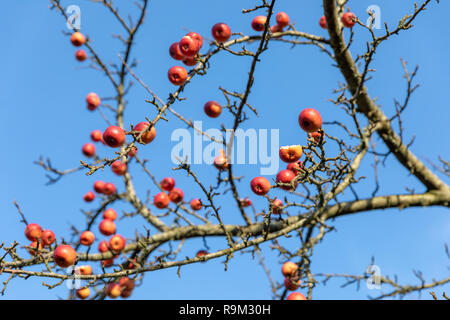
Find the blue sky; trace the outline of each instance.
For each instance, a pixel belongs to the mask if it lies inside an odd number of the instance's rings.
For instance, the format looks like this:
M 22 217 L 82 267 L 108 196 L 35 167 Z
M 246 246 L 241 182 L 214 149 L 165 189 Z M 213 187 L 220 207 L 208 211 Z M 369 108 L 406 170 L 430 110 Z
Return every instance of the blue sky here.
M 87 111 L 84 100 L 86 94 L 94 90 L 102 97 L 112 96 L 112 88 L 104 76 L 74 60 L 74 48 L 63 34 L 65 23 L 61 15 L 48 9 L 48 1 L 23 0 L 4 3 L 0 15 L 3 26 L 0 31 L 4 46 L 0 53 L 2 67 L 0 103 L 2 111 L 0 131 L 5 140 L 2 159 L 5 173 L 0 188 L 1 240 L 8 244 L 17 239 L 22 245 L 28 244 L 12 201 L 18 200 L 28 220 L 55 231 L 58 238 L 68 238 L 70 222 L 82 228 L 85 222 L 80 209 L 89 210 L 96 204 L 85 204 L 82 198 L 96 180 L 113 181 L 123 190 L 122 181 L 108 170 L 88 177 L 81 173 L 70 174 L 55 185 L 47 186 L 44 171 L 32 163 L 41 156 L 49 157 L 58 169 L 75 168 L 83 158 L 80 147 L 89 140 L 89 133 L 95 129 L 104 130 L 107 126 L 99 114 Z M 426 279 L 448 277 L 448 272 L 444 246 L 450 235 L 450 219 L 446 208 L 415 208 L 406 210 L 375 211 L 341 218 L 331 223 L 337 229 L 316 247 L 312 265 L 313 272 L 363 273 L 373 255 L 383 275 L 397 275 L 400 283 L 416 283 L 411 270 L 421 270 Z M 416 138 L 412 149 L 418 157 L 435 161 L 439 155 L 448 160 L 448 120 L 450 115 L 446 92 L 449 86 L 450 62 L 449 28 L 447 22 L 450 3 L 443 1 L 438 5 L 434 4 L 416 20 L 414 29 L 402 33 L 380 47 L 373 63 L 377 71 L 368 85 L 369 94 L 377 99 L 384 112 L 391 115 L 394 109 L 393 100 L 404 98 L 405 86 L 400 58 L 406 60 L 410 69 L 420 64 L 417 80 L 420 85 L 403 117 L 406 139 Z M 328 101 L 342 77 L 329 58 L 314 47 L 292 47 L 279 43 L 271 43 L 258 64 L 249 103 L 258 108 L 260 116 L 246 122 L 243 128 L 280 129 L 280 145 L 304 143 L 305 135 L 298 126 L 297 116 L 304 107 L 314 107 L 320 111 L 325 121 L 344 120 L 345 114 Z M 173 0 L 168 6 L 166 1 L 151 1 L 144 26 L 138 34 L 133 53 L 140 62 L 136 72 L 164 100 L 174 88 L 167 80 L 167 70 L 177 63 L 168 56 L 169 45 L 192 29 L 209 38 L 211 26 L 217 22 L 228 22 L 233 32 L 254 33 L 249 26 L 255 13 L 243 15 L 240 10 L 252 7 L 253 1 L 191 1 Z M 143 285 L 136 288 L 133 297 L 139 299 L 271 299 L 269 283 L 263 270 L 251 256 L 238 253 L 225 273 L 222 259 L 182 267 L 180 279 L 175 268 L 147 274 Z M 232 127 L 232 115 L 224 113 L 217 119 L 206 118 L 202 105 L 210 99 L 225 103 L 218 85 L 233 91 L 243 91 L 251 58 L 221 53 L 213 58 L 208 76 L 196 78 L 182 94 L 189 99 L 176 104 L 174 109 L 190 119 L 201 120 L 204 128 L 220 128 L 221 123 Z M 140 157 L 149 159 L 149 168 L 158 178 L 172 175 L 183 189 L 187 200 L 201 195 L 201 190 L 182 171 L 174 171 L 169 152 L 175 143 L 169 139 L 173 130 L 186 126 L 171 115 L 169 123 L 158 122 L 155 142 L 139 150 Z M 82 31 L 92 39 L 92 44 L 105 61 L 118 63 L 119 42 L 110 35 L 122 30 L 106 10 L 87 1 L 71 0 L 62 3 L 79 5 L 82 11 Z M 322 12 L 321 1 L 277 1 L 275 12 L 286 11 L 298 30 L 326 36 L 326 32 L 317 25 Z M 390 157 L 380 173 L 381 194 L 404 192 L 406 187 L 422 192 L 424 188 Z M 53 299 L 68 294 L 64 286 L 49 291 L 41 285 L 42 279 L 15 280 L 8 287 L 5 298 Z M 376 4 L 381 8 L 382 19 L 394 28 L 400 18 L 413 9 L 411 1 L 353 1 L 349 2 L 353 12 L 365 20 L 366 7 Z M 125 123 L 136 123 L 155 116 L 155 109 L 144 101 L 148 96 L 143 88 L 136 84 L 130 92 Z M 326 287 L 319 285 L 315 292 L 315 299 L 365 299 L 368 294 L 377 295 L 378 290 L 340 288 L 341 280 L 333 280 Z M 259 165 L 235 165 L 235 174 L 246 176 L 238 187 L 241 194 L 250 196 L 260 209 L 265 203 L 252 195 L 249 186 L 250 179 L 259 174 Z M 137 165 L 130 170 L 140 197 L 145 198 L 148 188 L 153 195 L 156 188 Z M 359 174 L 370 177 L 357 187 L 361 196 L 368 197 L 373 187 L 371 164 L 373 160 L 369 155 Z M 138 217 L 118 222 L 118 231 L 126 237 L 132 237 L 136 229 L 143 233 L 143 220 Z M 225 196 L 221 202 L 225 223 L 241 223 L 236 206 Z M 282 282 L 278 256 L 266 247 L 262 247 L 274 280 Z M 210 183 L 217 170 L 207 165 L 193 165 L 200 178 Z M 364 50 L 367 32 L 355 27 L 356 39 L 352 49 L 353 55 Z M 187 241 L 181 256 L 192 255 L 204 245 L 199 241 Z M 207 244 L 214 250 L 226 246 L 225 239 L 210 239 Z M 124 13 L 135 13 L 134 8 L 117 0 Z M 99 147 L 98 151 L 105 156 L 114 154 L 111 148 Z M 339 136 L 344 133 L 333 127 L 324 127 L 329 132 Z M 119 203 L 114 208 L 120 213 L 131 208 Z M 284 243 L 291 248 L 298 246 L 298 241 L 294 239 Z M 436 291 L 450 291 L 449 285 Z M 280 190 L 272 195 L 284 195 Z M 247 48 L 255 50 L 254 43 Z

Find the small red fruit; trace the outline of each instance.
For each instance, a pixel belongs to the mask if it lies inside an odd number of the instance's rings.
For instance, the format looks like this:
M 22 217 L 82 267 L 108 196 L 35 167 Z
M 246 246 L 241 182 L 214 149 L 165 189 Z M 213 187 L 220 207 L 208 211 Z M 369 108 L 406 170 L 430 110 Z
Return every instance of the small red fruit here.
M 101 261 L 101 266 L 104 267 L 111 267 L 114 263 L 114 259 L 112 258 L 110 259 L 109 259 Z
M 200 250 L 196 253 L 196 257 L 201 257 L 206 255 L 209 253 L 205 250 Z
M 286 277 L 294 277 L 298 269 L 298 265 L 293 262 L 289 261 L 284 263 L 281 270 L 283 275 Z
M 43 245 L 45 246 L 49 246 L 55 242 L 56 238 L 54 232 L 51 230 L 44 230 L 41 235 L 41 240 Z
M 87 56 L 87 53 L 82 49 L 78 49 L 80 50 L 76 51 L 75 56 L 77 60 L 81 62 L 85 60 L 86 60 Z
M 213 163 L 216 168 L 220 170 L 225 170 L 228 166 L 228 162 L 227 158 L 223 149 L 222 149 L 218 152 L 221 153 L 217 156 L 215 158 Z
M 284 204 L 280 199 L 276 199 L 273 201 L 272 208 L 272 212 L 275 214 L 280 214 L 281 212 L 281 207 L 285 206 L 284 205 Z
M 103 189 L 103 193 L 106 195 L 112 195 L 116 193 L 116 188 L 114 184 L 109 182 L 107 183 L 105 183 L 105 185 Z
M 160 185 L 162 189 L 166 191 L 170 191 L 174 188 L 175 184 L 175 182 L 174 178 L 170 177 L 165 177 L 164 179 L 160 181 Z
M 293 171 L 286 169 L 284 169 L 277 174 L 276 178 L 276 182 L 278 183 L 289 184 L 295 179 L 296 175 Z M 285 186 L 280 186 L 282 189 L 286 190 L 290 190 L 293 188 L 289 185 Z M 294 187 L 296 187 L 296 184 L 294 184 Z
M 39 241 L 39 247 L 37 241 L 33 241 L 29 246 L 31 248 L 27 248 L 27 252 L 28 251 L 30 255 L 34 256 L 40 252 L 42 249 L 43 251 L 43 246 L 42 241 Z
M 116 298 L 120 295 L 121 291 L 120 285 L 116 283 L 110 283 L 106 288 L 106 295 L 111 298 Z
M 92 141 L 97 142 L 103 141 L 102 140 L 102 135 L 103 135 L 101 131 L 99 130 L 94 130 L 92 131 L 90 136 Z
M 41 236 L 43 231 L 40 225 L 33 223 L 29 224 L 28 224 L 25 229 L 25 235 L 29 241 L 37 241 Z
M 289 16 L 284 12 L 280 12 L 276 15 L 276 19 L 277 25 L 278 25 L 282 28 L 283 28 L 289 25 Z
M 231 34 L 231 30 L 229 26 L 227 24 L 223 23 L 218 23 L 214 25 L 212 29 L 212 35 L 217 42 L 221 43 L 225 42 L 230 38 Z
M 179 188 L 174 188 L 170 191 L 169 196 L 170 201 L 171 201 L 175 203 L 181 202 L 183 199 L 184 195 L 183 191 Z
M 170 82 L 175 85 L 183 85 L 187 79 L 188 75 L 188 74 L 185 68 L 181 66 L 175 66 L 171 68 L 170 68 L 168 72 L 168 77 Z
M 127 291 L 131 291 L 135 288 L 135 284 L 134 280 L 130 279 L 127 277 L 123 277 L 119 280 L 119 284 L 122 289 L 123 290 Z
M 116 231 L 116 227 L 115 223 L 111 220 L 107 219 L 105 219 L 101 221 L 99 225 L 99 231 L 104 235 L 108 236 L 114 234 Z
M 125 248 L 126 242 L 126 241 L 121 235 L 117 234 L 113 236 L 112 236 L 110 240 L 109 241 L 109 246 L 113 252 L 120 252 Z
M 82 275 L 92 275 L 93 271 L 92 267 L 89 265 L 84 265 L 76 268 L 76 273 Z
M 265 27 L 266 20 L 267 20 L 266 16 L 258 16 L 253 19 L 251 24 L 253 29 L 256 31 L 263 31 Z
M 91 143 L 85 143 L 82 148 L 82 152 L 85 156 L 89 157 L 93 157 L 95 154 L 96 150 L 95 146 Z
M 64 268 L 68 267 L 74 264 L 76 260 L 77 256 L 76 251 L 69 245 L 60 245 L 55 249 L 53 257 L 56 264 L 61 267 Z
M 70 39 L 71 42 L 74 46 L 79 47 L 85 44 L 86 40 L 85 36 L 80 32 L 79 33 L 78 31 L 73 33 Z
M 114 148 L 119 147 L 125 142 L 125 133 L 123 129 L 117 126 L 110 126 L 104 131 L 103 135 L 103 139 L 107 145 Z
M 159 193 L 154 196 L 154 204 L 157 208 L 162 209 L 166 208 L 169 204 L 170 203 L 170 199 L 168 195 L 166 193 L 162 192 Z
M 256 177 L 252 179 L 251 184 L 251 188 L 254 193 L 258 195 L 263 195 L 267 194 L 270 190 L 270 182 L 264 177 Z
M 186 57 L 192 57 L 196 55 L 200 49 L 199 42 L 199 41 L 189 36 L 185 36 L 180 40 L 179 44 L 179 48 L 182 54 Z
M 111 164 L 111 168 L 113 172 L 117 175 L 122 175 L 126 172 L 127 168 L 127 165 L 121 161 L 120 160 L 116 160 Z
M 95 194 L 91 191 L 87 192 L 83 197 L 84 201 L 88 202 L 92 202 L 95 198 Z
M 303 151 L 301 145 L 292 145 L 290 146 L 284 146 L 279 149 L 279 155 L 281 160 L 288 163 L 292 163 L 298 161 L 302 155 Z
M 303 165 L 302 161 L 297 161 L 299 162 L 290 163 L 288 164 L 287 169 L 292 171 L 296 174 L 298 174 L 299 171 L 301 171 L 301 169 L 303 166 Z
M 327 29 L 326 17 L 324 16 L 322 16 L 319 21 L 319 25 L 324 29 Z
M 200 210 L 203 206 L 203 205 L 200 199 L 196 198 L 198 199 L 195 199 L 191 200 L 190 205 L 192 209 L 196 211 Z
M 246 198 L 241 200 L 241 203 L 242 207 L 247 207 L 252 205 L 252 201 L 247 197 Z
M 102 181 L 96 181 L 93 186 L 94 190 L 98 193 L 100 193 L 98 194 L 104 193 L 105 183 Z
M 294 293 L 289 294 L 287 298 L 287 300 L 307 300 L 307 299 L 302 293 L 296 292 L 292 292 Z
M 347 12 L 345 13 L 344 13 L 341 19 L 342 22 L 344 26 L 348 28 L 352 28 L 355 25 L 356 21 L 356 16 L 351 12 Z
M 181 60 L 185 57 L 184 56 L 181 51 L 179 47 L 179 43 L 178 42 L 174 42 L 169 48 L 169 53 L 172 58 L 176 60 Z
M 199 49 L 201 49 L 201 48 L 203 44 L 203 39 L 201 35 L 195 32 L 190 32 L 185 36 L 190 37 L 197 41 Z
M 133 146 L 128 153 L 129 158 L 130 157 L 134 157 L 137 153 L 137 148 Z
M 290 278 L 285 278 L 284 283 L 285 288 L 288 290 L 293 291 L 298 289 L 301 283 L 301 281 L 300 280 L 296 281 L 294 279 Z
M 312 139 L 313 137 L 314 142 L 317 144 L 319 144 L 322 138 L 322 133 L 318 132 L 314 132 L 307 135 L 311 137 Z
M 195 66 L 198 62 L 196 58 L 194 57 L 186 57 L 182 60 L 183 62 L 186 66 Z
M 108 219 L 112 221 L 116 220 L 117 216 L 117 212 L 113 209 L 112 208 L 108 208 L 108 209 L 104 211 L 103 215 L 103 219 Z
M 222 107 L 221 106 L 218 102 L 214 101 L 208 101 L 204 106 L 204 110 L 205 112 L 209 117 L 216 118 L 220 115 L 222 111 Z
M 76 296 L 81 299 L 83 300 L 89 297 L 90 293 L 90 289 L 86 287 L 85 288 L 81 288 L 76 290 Z
M 109 250 L 109 243 L 105 240 L 104 240 L 100 242 L 98 247 L 98 251 L 102 253 L 110 251 Z
M 123 298 L 129 298 L 127 297 L 131 296 L 132 292 L 132 290 L 122 290 L 120 296 Z
M 278 25 L 274 25 L 270 27 L 272 28 L 270 29 L 272 33 L 282 32 L 283 30 L 283 28 Z
M 87 230 L 88 231 L 84 231 L 80 236 L 80 243 L 83 245 L 88 246 L 92 245 L 95 239 L 95 236 L 91 231 Z
M 142 134 L 139 139 L 138 142 L 142 144 L 147 144 L 153 141 L 156 136 L 156 130 L 154 126 L 152 126 L 152 128 L 148 131 Z M 138 138 L 142 131 L 146 131 L 147 129 L 150 125 L 148 122 L 139 122 L 133 129 L 136 133 L 134 134 L 136 139 Z
M 93 92 L 91 92 L 86 96 L 87 108 L 92 111 L 96 109 L 101 103 L 101 100 L 97 94 Z
M 315 132 L 319 130 L 322 126 L 322 118 L 319 112 L 316 110 L 312 108 L 303 109 L 299 116 L 298 121 L 301 128 L 305 131 L 309 133 Z

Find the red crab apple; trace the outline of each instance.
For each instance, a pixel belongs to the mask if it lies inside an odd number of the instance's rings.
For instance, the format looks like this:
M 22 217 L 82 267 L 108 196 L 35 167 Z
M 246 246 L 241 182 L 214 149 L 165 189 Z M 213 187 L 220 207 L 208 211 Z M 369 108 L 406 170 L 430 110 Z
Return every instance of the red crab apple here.
M 160 181 L 161 188 L 166 191 L 170 191 L 174 188 L 175 184 L 175 182 L 174 178 L 170 177 L 165 177 L 164 179 Z
M 133 146 L 128 153 L 129 158 L 130 157 L 134 157 L 137 153 L 137 148 Z
M 247 197 L 246 198 L 241 200 L 241 203 L 242 207 L 248 207 L 252 205 L 252 201 Z
M 110 126 L 104 131 L 103 135 L 103 139 L 108 146 L 115 148 L 120 147 L 125 141 L 125 133 L 123 129 L 117 126 Z
M 298 265 L 293 262 L 289 261 L 284 263 L 281 269 L 282 273 L 285 277 L 294 277 L 298 269 Z
M 324 16 L 322 16 L 319 21 L 319 25 L 324 29 L 327 29 L 326 17 Z
M 172 58 L 176 60 L 181 60 L 185 57 L 184 56 L 181 51 L 179 47 L 179 43 L 178 42 L 174 42 L 169 48 L 169 53 Z
M 182 62 L 187 66 L 194 66 L 198 63 L 196 58 L 194 57 L 187 57 L 183 58 Z
M 351 12 L 348 12 L 344 13 L 341 19 L 342 22 L 344 26 L 348 28 L 352 28 L 355 24 L 356 16 Z
M 197 41 L 199 49 L 203 46 L 203 39 L 201 35 L 195 32 L 189 32 L 189 33 L 185 35 L 189 37 L 190 37 Z
M 165 193 L 163 192 L 159 192 L 161 193 L 156 194 L 154 198 L 154 204 L 157 208 L 162 209 L 166 208 L 169 204 L 170 200 L 169 196 Z
M 314 141 L 317 145 L 320 141 L 322 136 L 322 133 L 317 131 L 318 132 L 313 132 L 309 134 L 308 135 L 312 138 L 313 138 Z
M 283 30 L 284 29 L 280 26 L 278 25 L 274 25 L 270 27 L 272 28 L 270 29 L 272 33 L 282 32 Z
M 41 240 L 43 245 L 45 246 L 49 246 L 55 242 L 56 238 L 54 232 L 51 230 L 44 230 L 41 235 Z
M 77 256 L 76 251 L 69 245 L 60 245 L 55 249 L 53 257 L 56 264 L 61 267 L 64 268 L 68 267 L 74 264 L 76 260 Z
M 105 240 L 104 240 L 100 242 L 98 247 L 98 251 L 102 253 L 110 251 L 109 250 L 109 243 Z
M 127 298 L 131 296 L 132 292 L 132 290 L 122 290 L 120 296 L 123 298 Z
M 289 16 L 284 12 L 280 12 L 276 15 L 276 19 L 277 25 L 278 25 L 282 28 L 283 28 L 289 25 Z
M 322 124 L 322 118 L 319 112 L 316 110 L 312 108 L 307 108 L 303 110 L 302 110 L 299 116 L 298 121 L 301 128 L 308 133 L 316 132 L 317 131 L 321 128 Z
M 263 195 L 267 194 L 270 190 L 270 182 L 264 177 L 256 177 L 252 179 L 251 184 L 251 188 L 254 193 L 258 195 Z
M 114 263 L 114 259 L 112 258 L 110 259 L 102 260 L 101 262 L 101 266 L 104 267 L 111 267 Z
M 93 130 L 90 135 L 92 141 L 97 142 L 103 141 L 102 140 L 102 132 L 99 130 Z
M 92 267 L 89 265 L 83 265 L 76 268 L 76 273 L 80 274 L 81 275 L 92 275 L 93 271 Z
M 96 150 L 95 146 L 91 143 L 85 143 L 82 148 L 82 152 L 85 156 L 89 157 L 93 157 L 95 154 Z
M 207 115 L 212 118 L 216 118 L 220 115 L 222 111 L 222 107 L 221 106 L 218 102 L 214 101 L 208 101 L 204 106 L 204 110 Z
M 110 240 L 109 241 L 109 246 L 113 252 L 120 252 L 125 248 L 126 242 L 126 241 L 121 235 L 117 234 L 113 236 L 112 236 Z
M 91 191 L 87 192 L 83 197 L 84 201 L 88 202 L 92 202 L 95 198 L 95 194 Z
M 183 191 L 179 188 L 173 188 L 169 193 L 169 197 L 170 201 L 174 202 L 175 203 L 181 202 L 183 199 L 184 195 Z
M 142 134 L 139 139 L 138 142 L 142 144 L 147 144 L 153 141 L 156 136 L 156 130 L 154 126 L 152 126 L 152 128 L 148 131 Z M 151 125 L 147 122 L 139 122 L 133 129 L 133 131 L 137 132 L 135 134 L 135 138 L 138 138 L 142 131 L 145 131 Z
M 84 231 L 80 236 L 80 243 L 83 245 L 88 246 L 92 245 L 95 239 L 95 236 L 91 231 L 87 230 L 88 231 Z
M 116 231 L 116 227 L 115 223 L 111 220 L 107 219 L 103 219 L 100 223 L 99 226 L 99 230 L 101 234 L 108 236 L 114 234 Z
M 93 187 L 96 192 L 100 194 L 104 192 L 105 184 L 104 182 L 99 180 L 94 183 Z
M 75 56 L 77 60 L 81 62 L 85 60 L 86 60 L 87 56 L 87 54 L 84 49 L 80 49 L 76 51 Z
M 116 193 L 116 188 L 114 184 L 109 182 L 107 183 L 105 183 L 105 185 L 103 189 L 103 193 L 106 195 L 112 195 Z
M 219 155 L 215 157 L 213 164 L 217 169 L 222 170 L 226 169 L 228 166 L 228 162 L 227 158 L 223 149 L 219 150 Z
M 296 175 L 293 171 L 286 169 L 284 169 L 279 172 L 276 177 L 276 180 L 278 183 L 289 184 L 295 179 Z M 286 190 L 290 190 L 293 188 L 289 185 L 285 185 L 287 186 L 279 186 L 283 189 Z M 294 184 L 294 187 L 296 187 L 296 184 Z
M 121 291 L 120 285 L 116 283 L 111 283 L 107 285 L 106 290 L 106 295 L 111 298 L 116 298 L 120 295 Z
M 293 291 L 298 289 L 301 283 L 301 281 L 299 280 L 295 280 L 291 278 L 285 278 L 284 283 L 285 288 L 288 290 Z
M 123 277 L 119 280 L 119 284 L 122 289 L 123 290 L 127 291 L 131 291 L 135 288 L 135 284 L 134 280 L 131 279 L 127 277 Z
M 200 250 L 196 253 L 196 257 L 201 257 L 206 255 L 209 253 L 205 250 Z
M 181 66 L 175 66 L 171 68 L 170 68 L 168 72 L 168 77 L 170 82 L 175 85 L 183 85 L 187 79 L 188 75 L 188 74 L 185 68 Z
M 41 236 L 43 231 L 42 227 L 39 224 L 31 223 L 27 225 L 25 229 L 25 235 L 29 241 L 37 241 Z
M 86 287 L 82 288 L 80 288 L 76 290 L 76 295 L 78 298 L 83 300 L 88 298 L 90 294 L 90 289 Z
M 108 219 L 112 221 L 116 220 L 117 216 L 117 212 L 113 209 L 112 208 L 108 208 L 108 209 L 104 211 L 103 215 L 103 219 Z
M 212 31 L 212 35 L 216 41 L 220 43 L 225 42 L 230 38 L 231 34 L 231 30 L 229 26 L 227 24 L 223 23 L 217 23 L 213 26 Z
M 86 97 L 87 108 L 92 111 L 94 110 L 101 104 L 101 100 L 97 94 L 93 92 L 90 92 Z
M 281 212 L 281 207 L 285 206 L 284 205 L 284 203 L 279 199 L 275 199 L 273 202 L 272 206 L 272 210 L 274 214 L 280 214 Z
M 77 31 L 72 34 L 70 40 L 73 45 L 77 47 L 79 47 L 85 44 L 86 40 L 85 36 L 80 32 Z
M 303 166 L 303 165 L 302 161 L 296 161 L 298 162 L 290 163 L 288 164 L 287 169 L 293 171 L 296 175 L 300 171 Z
M 192 209 L 196 211 L 200 210 L 203 206 L 203 205 L 200 199 L 196 198 L 198 199 L 195 199 L 191 200 L 190 205 Z
M 258 16 L 253 19 L 251 24 L 253 29 L 256 31 L 263 31 L 265 27 L 266 20 L 267 20 L 266 16 Z
M 43 250 L 43 246 L 42 241 L 39 241 L 39 246 L 37 241 L 32 241 L 29 246 L 31 248 L 27 248 L 27 252 L 28 251 L 30 255 L 35 256 L 39 251 Z
M 303 151 L 301 145 L 291 145 L 289 146 L 282 146 L 279 150 L 279 155 L 281 160 L 288 163 L 292 163 L 298 161 L 302 155 Z
M 193 38 L 189 36 L 185 36 L 180 40 L 179 45 L 179 47 L 182 54 L 186 57 L 192 57 L 196 55 L 200 49 L 199 42 L 198 40 Z
M 128 262 L 127 269 L 133 269 L 137 268 L 138 264 L 137 266 L 136 258 L 134 258 L 134 259 Z
M 287 298 L 287 300 L 307 300 L 307 299 L 302 293 L 296 292 L 292 292 L 294 293 L 289 294 Z
M 120 160 L 116 160 L 111 164 L 111 168 L 113 172 L 117 175 L 122 175 L 126 172 L 127 168 L 127 165 L 121 161 Z

